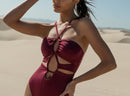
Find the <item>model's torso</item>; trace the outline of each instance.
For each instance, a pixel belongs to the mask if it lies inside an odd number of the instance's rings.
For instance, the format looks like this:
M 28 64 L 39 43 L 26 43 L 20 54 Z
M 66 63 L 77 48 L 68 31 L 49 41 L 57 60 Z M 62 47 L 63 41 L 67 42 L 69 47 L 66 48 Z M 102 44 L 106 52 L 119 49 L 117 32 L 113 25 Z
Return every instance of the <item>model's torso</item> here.
M 78 22 L 80 21 L 76 20 L 73 20 L 75 21 L 72 21 L 70 25 L 67 27 L 63 34 L 60 35 L 61 40 L 62 39 L 66 39 L 71 40 L 75 42 L 79 45 L 81 46 L 81 47 L 85 54 L 85 52 L 88 46 L 88 42 L 87 41 L 78 30 Z M 49 64 L 49 66 L 48 66 L 50 70 L 55 71 L 55 70 L 57 67 L 57 63 L 55 57 L 53 56 L 50 61 Z M 57 38 L 56 28 L 55 25 L 52 25 L 52 27 L 49 32 L 47 37 L 56 38 Z M 65 27 L 67 23 L 66 21 L 66 23 L 59 25 L 57 24 L 58 33 L 60 34 L 61 32 Z M 58 59 L 61 64 L 71 64 L 71 63 L 58 56 Z M 67 70 L 61 69 L 59 68 L 58 70 L 64 73 L 69 74 L 73 74 L 73 72 Z M 58 46 L 56 45 L 58 45 L 58 41 L 57 41 L 54 46 L 54 50 L 56 50 Z M 45 62 L 42 63 L 46 66 L 47 66 L 47 63 Z M 46 74 L 49 76 L 50 76 L 53 74 L 51 73 Z

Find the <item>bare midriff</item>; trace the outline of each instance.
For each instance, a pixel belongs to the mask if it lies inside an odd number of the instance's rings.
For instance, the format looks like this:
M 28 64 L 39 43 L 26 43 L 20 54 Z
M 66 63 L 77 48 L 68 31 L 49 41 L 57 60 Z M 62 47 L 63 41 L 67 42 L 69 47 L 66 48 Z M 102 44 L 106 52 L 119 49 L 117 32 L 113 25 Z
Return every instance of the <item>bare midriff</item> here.
M 71 71 L 59 68 L 57 70 L 63 73 L 68 74 L 73 74 L 73 72 Z M 67 61 L 58 56 L 58 61 L 59 59 L 60 64 L 72 64 Z M 58 63 L 54 60 L 50 60 L 52 61 L 49 63 L 50 66 L 52 62 L 53 64 L 52 65 L 54 66 L 51 66 L 53 71 L 54 71 L 55 68 L 52 68 L 56 66 L 54 64 Z M 43 65 L 47 67 L 47 62 L 42 62 Z M 51 73 L 51 72 L 50 71 L 50 73 Z

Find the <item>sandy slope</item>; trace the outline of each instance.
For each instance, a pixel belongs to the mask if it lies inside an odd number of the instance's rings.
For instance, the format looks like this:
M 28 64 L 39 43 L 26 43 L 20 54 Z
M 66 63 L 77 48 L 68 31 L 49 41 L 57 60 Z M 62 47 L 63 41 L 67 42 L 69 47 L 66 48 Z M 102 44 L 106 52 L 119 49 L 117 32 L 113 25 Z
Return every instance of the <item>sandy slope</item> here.
M 41 51 L 41 45 L 42 39 L 38 37 L 22 34 L 12 29 L 9 29 L 6 27 L 2 29 L 0 29 L 0 96 L 23 96 L 25 89 L 27 83 L 30 77 L 33 73 L 40 65 L 43 57 Z M 129 65 L 130 59 L 130 42 L 130 32 L 123 30 L 101 29 L 103 30 L 99 30 L 101 35 L 108 45 L 116 59 L 118 68 L 114 70 L 91 80 L 82 82 L 76 85 L 75 96 L 130 96 L 129 89 L 130 91 L 129 80 L 130 82 L 130 77 L 128 76 L 130 72 L 129 67 L 130 69 L 130 63 Z M 100 61 L 99 57 L 96 54 L 90 45 L 89 47 L 85 54 L 82 62 L 78 70 L 75 75 L 75 77 L 76 77 L 88 71 L 92 68 L 96 66 Z

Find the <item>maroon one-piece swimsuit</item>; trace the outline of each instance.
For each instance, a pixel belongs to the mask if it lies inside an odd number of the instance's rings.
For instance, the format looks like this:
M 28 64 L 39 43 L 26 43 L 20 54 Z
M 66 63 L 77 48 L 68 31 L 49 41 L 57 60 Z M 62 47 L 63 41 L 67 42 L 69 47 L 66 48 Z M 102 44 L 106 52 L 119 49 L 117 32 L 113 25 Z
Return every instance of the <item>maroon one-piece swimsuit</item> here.
M 70 24 L 72 20 L 70 20 L 66 26 L 59 35 L 57 28 L 57 22 L 55 22 L 55 25 L 57 34 L 57 38 L 45 37 L 42 42 L 41 47 L 41 51 L 44 57 L 42 61 L 43 62 L 47 62 L 47 67 L 41 63 L 41 65 L 39 67 L 33 74 L 30 78 L 29 81 L 30 88 L 32 95 L 33 96 L 59 96 L 65 89 L 67 84 L 73 79 L 74 75 L 78 68 L 80 64 L 84 54 L 83 50 L 80 45 L 75 42 L 76 41 L 65 39 L 61 39 L 60 36 L 65 30 L 69 24 Z M 49 62 L 53 56 L 54 56 L 57 62 L 57 69 L 54 71 L 49 70 L 49 67 L 48 69 Z M 58 57 L 56 56 L 58 56 L 69 62 L 71 63 L 69 64 L 62 64 L 58 61 Z M 61 72 L 57 70 L 58 68 L 65 69 L 63 70 L 68 70 L 73 72 L 73 74 L 68 74 Z M 46 78 L 46 73 L 48 72 L 52 72 L 53 74 L 53 75 L 50 79 Z M 56 50 L 55 52 L 54 50 L 54 46 L 57 40 L 58 44 L 58 46 Z M 69 96 L 69 94 L 64 95 L 67 96 Z

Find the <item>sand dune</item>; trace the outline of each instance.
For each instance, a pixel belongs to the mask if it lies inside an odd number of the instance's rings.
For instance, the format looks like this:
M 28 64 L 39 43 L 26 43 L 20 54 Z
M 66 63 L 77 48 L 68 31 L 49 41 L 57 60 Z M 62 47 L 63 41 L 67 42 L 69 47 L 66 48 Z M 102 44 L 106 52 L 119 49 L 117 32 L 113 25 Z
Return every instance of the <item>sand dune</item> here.
M 99 32 L 102 37 L 106 42 L 119 43 L 129 43 L 130 41 L 130 31 L 126 30 L 112 29 L 98 29 Z M 0 20 L 0 40 L 12 40 L 27 39 L 34 39 L 35 37 L 36 36 L 32 36 L 18 32 L 15 30 L 7 26 L 2 20 L 2 17 Z
M 102 37 L 106 42 L 117 43 L 128 43 L 128 45 L 130 41 L 129 37 L 130 39 L 130 31 L 126 30 L 112 29 L 98 29 L 99 32 Z M 26 34 L 21 33 L 7 26 L 2 20 L 2 17 L 0 20 L 0 40 L 12 40 L 27 39 L 32 39 L 36 38 L 37 39 L 35 36 L 31 36 Z
M 0 40 L 10 41 L 11 40 L 15 40 L 28 39 L 28 40 L 31 39 L 36 39 L 40 37 L 38 37 L 29 35 L 21 33 L 15 30 L 11 29 L 10 30 L 2 31 L 0 33 Z
M 121 32 L 125 33 L 125 36 L 130 36 L 130 31 L 126 30 L 121 30 Z
M 42 53 L 41 52 L 41 45 L 42 39 L 38 37 L 29 35 L 23 34 L 12 29 L 11 29 L 4 24 L 0 21 L 1 22 L 0 29 L 0 96 L 23 96 L 25 91 L 26 85 L 28 81 L 31 76 L 40 65 L 42 61 L 43 57 Z M 130 96 L 130 91 L 129 93 L 130 88 L 129 84 L 130 78 L 128 74 L 130 73 L 130 69 L 129 71 L 130 66 L 129 62 L 130 62 L 130 32 L 125 30 L 104 29 L 98 29 L 102 37 L 106 42 L 111 50 L 116 60 L 117 64 L 117 69 L 114 70 L 91 80 L 82 82 L 78 84 L 77 84 L 74 96 Z M 90 45 L 86 53 L 85 54 L 82 62 L 74 77 L 74 78 L 88 71 L 94 67 L 98 64 L 99 64 L 100 60 L 99 58 Z
M 39 40 L 20 40 L 4 41 L 0 41 L 0 87 L 1 91 L 0 92 L 0 96 L 23 96 L 26 86 L 30 77 L 33 73 L 40 65 L 43 57 L 40 48 L 42 39 L 41 41 L 40 37 Z M 129 92 L 130 88 L 129 84 L 130 78 L 127 74 L 129 74 L 130 72 L 129 68 L 130 66 L 129 64 L 130 60 L 129 61 L 130 53 L 130 44 L 116 43 L 107 43 L 109 46 L 114 55 L 118 65 L 117 69 L 91 80 L 79 83 L 76 87 L 75 94 L 74 96 L 130 96 Z M 88 71 L 99 63 L 99 58 L 95 53 L 91 47 L 90 45 L 87 51 L 84 56 L 83 60 L 79 68 L 76 73 L 74 78 Z
M 122 39 L 119 41 L 117 42 L 122 43 L 130 43 L 130 38 L 125 38 L 123 39 Z
M 1 17 L 0 19 L 0 31 L 1 31 L 7 30 L 12 29 L 4 23 Z
M 119 30 L 117 29 L 118 30 L 112 29 L 99 29 L 100 34 L 102 37 L 106 42 L 119 43 L 129 43 L 130 41 L 129 37 L 130 39 L 130 31 L 123 30 Z

